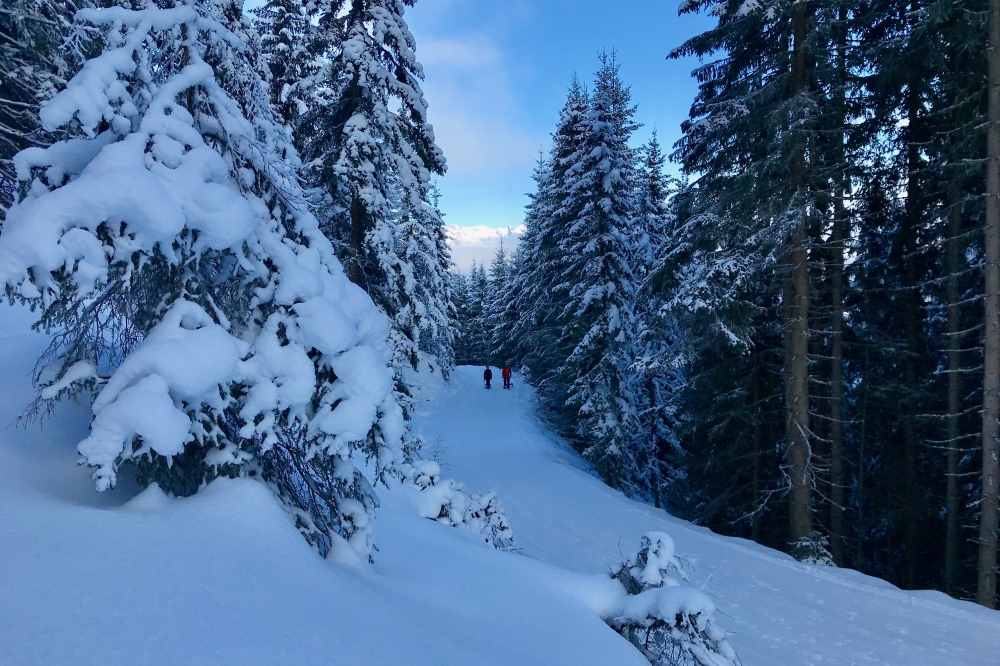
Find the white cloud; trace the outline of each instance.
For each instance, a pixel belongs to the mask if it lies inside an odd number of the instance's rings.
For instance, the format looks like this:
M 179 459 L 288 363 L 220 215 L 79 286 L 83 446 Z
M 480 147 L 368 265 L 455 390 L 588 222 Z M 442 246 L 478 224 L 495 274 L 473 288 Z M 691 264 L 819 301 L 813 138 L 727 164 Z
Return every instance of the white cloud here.
M 513 252 L 525 230 L 524 224 L 511 228 L 501 229 L 485 226 L 469 226 L 447 225 L 447 231 L 454 261 L 457 269 L 461 271 L 467 271 L 471 268 L 473 263 L 486 264 L 492 261 L 502 242 L 505 251 Z
M 422 40 L 418 45 L 418 53 L 420 62 L 426 67 L 439 67 L 471 69 L 489 66 L 499 66 L 502 56 L 496 45 L 480 37 L 460 39 L 456 38 L 428 39 Z
M 502 173 L 509 170 L 530 169 L 545 138 L 536 136 L 523 125 L 519 118 L 520 105 L 508 71 L 506 55 L 494 38 L 480 34 L 419 36 L 417 53 L 426 73 L 424 91 L 430 105 L 429 118 L 434 127 L 437 141 L 447 156 L 450 176 L 459 178 Z
M 442 86 L 437 86 L 433 99 L 437 100 L 431 111 L 436 138 L 447 159 L 449 175 L 460 178 L 486 174 L 494 174 L 516 169 L 530 170 L 536 159 L 541 142 L 527 132 L 510 124 L 502 118 L 490 118 L 462 108 L 459 102 L 461 92 L 441 90 Z M 440 100 L 446 100 L 446 104 L 441 105 Z

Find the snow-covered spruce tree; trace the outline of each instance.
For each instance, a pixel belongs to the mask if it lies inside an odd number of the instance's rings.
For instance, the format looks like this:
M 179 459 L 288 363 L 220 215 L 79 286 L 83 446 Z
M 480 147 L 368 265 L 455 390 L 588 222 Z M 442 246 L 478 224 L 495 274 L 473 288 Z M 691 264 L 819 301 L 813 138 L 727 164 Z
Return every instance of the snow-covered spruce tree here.
M 419 368 L 421 364 L 420 351 L 425 353 L 424 361 L 447 377 L 453 365 L 455 316 L 451 300 L 449 275 L 451 260 L 442 214 L 434 201 L 430 200 L 422 209 L 414 211 L 404 206 L 399 212 L 401 218 L 395 223 L 397 251 L 387 249 L 382 253 L 393 270 L 390 286 L 396 290 L 398 307 L 395 318 L 396 325 L 405 335 L 405 339 L 398 349 L 407 349 L 412 356 L 402 360 L 411 367 Z M 417 343 L 415 348 L 410 343 L 411 339 Z
M 580 147 L 567 159 L 569 166 L 560 187 L 564 197 L 560 207 L 559 270 L 553 290 L 560 299 L 561 348 L 570 350 L 557 373 L 567 395 L 562 420 L 602 475 L 615 487 L 630 489 L 642 472 L 629 444 L 637 425 L 635 375 L 628 367 L 635 353 L 632 336 L 636 278 L 632 264 L 635 251 L 634 224 L 634 151 L 627 145 L 636 125 L 629 91 L 620 78 L 618 65 L 612 55 L 602 54 Z
M 70 69 L 81 57 L 80 51 L 88 41 L 73 25 L 73 17 L 77 10 L 92 5 L 88 0 L 6 0 L 0 15 L 0 222 L 15 198 L 17 180 L 12 159 L 17 152 L 30 146 L 48 144 L 52 137 L 41 128 L 38 117 L 40 104 L 51 97 L 64 83 Z
M 669 232 L 670 216 L 668 202 L 671 190 L 671 184 L 665 172 L 666 157 L 663 153 L 655 130 L 648 143 L 643 147 L 641 155 L 641 164 L 638 170 L 636 213 L 637 251 L 635 266 L 640 278 L 644 278 L 649 269 L 656 265 L 657 258 Z
M 468 330 L 467 334 L 468 350 L 472 359 L 471 363 L 481 365 L 492 362 L 489 356 L 489 339 L 487 326 L 488 306 L 490 296 L 489 281 L 487 272 L 483 264 L 473 264 L 468 280 L 469 287 L 468 291 L 469 297 Z
M 705 594 L 682 583 L 687 578 L 681 561 L 676 557 L 673 539 L 664 532 L 649 532 L 642 537 L 639 550 L 612 570 L 611 577 L 621 584 L 627 595 L 621 607 L 607 619 L 607 623 L 633 644 L 649 661 L 652 666 L 737 666 L 741 663 L 725 635 L 714 620 L 715 605 Z
M 659 301 L 646 291 L 637 300 L 634 338 L 635 358 L 629 367 L 636 385 L 636 397 L 638 428 L 634 431 L 630 446 L 639 474 L 636 479 L 636 486 L 645 497 L 657 506 L 677 506 L 676 500 L 684 491 L 684 482 L 687 476 L 685 465 L 685 453 L 681 438 L 685 421 L 682 400 L 688 382 L 683 330 L 669 314 L 658 311 Z
M 10 297 L 25 300 L 42 312 L 38 326 L 55 334 L 43 374 L 43 397 L 55 398 L 96 387 L 90 434 L 78 447 L 82 462 L 90 466 L 99 491 L 114 486 L 124 465 L 137 465 L 140 479 L 176 494 L 190 494 L 218 476 L 261 476 L 278 493 L 309 542 L 324 555 L 367 559 L 372 548 L 369 524 L 376 498 L 351 458 L 363 451 L 381 470 L 398 457 L 404 425 L 393 396 L 386 338 L 388 324 L 368 297 L 350 281 L 302 200 L 289 131 L 274 118 L 239 2 L 158 1 L 136 11 L 120 8 L 83 10 L 77 18 L 105 34 L 103 47 L 41 111 L 45 129 L 65 128 L 74 136 L 46 148 L 26 149 L 15 158 L 24 196 L 11 210 L 0 240 L 0 280 Z
M 555 378 L 555 372 L 565 359 L 568 351 L 557 346 L 562 330 L 559 316 L 564 295 L 557 294 L 552 287 L 560 283 L 562 253 L 558 245 L 569 211 L 564 205 L 568 195 L 566 174 L 582 144 L 590 96 L 574 76 L 553 135 L 553 143 L 548 160 L 540 160 L 534 172 L 536 189 L 527 208 L 525 221 L 526 229 L 518 248 L 517 269 L 511 280 L 511 298 L 517 314 L 511 336 L 519 346 L 519 360 L 547 406 L 561 406 L 565 400 L 565 389 Z
M 532 349 L 528 336 L 538 332 L 532 324 L 533 300 L 535 294 L 534 285 L 529 282 L 529 276 L 533 267 L 537 264 L 544 189 L 548 171 L 548 165 L 541 153 L 532 175 L 535 186 L 529 198 L 525 213 L 525 230 L 520 239 L 511 264 L 507 292 L 505 298 L 503 314 L 508 340 L 504 350 L 505 356 L 510 356 L 512 362 L 525 369 L 529 367 L 528 356 Z
M 523 285 L 517 282 L 519 276 L 526 272 L 524 263 L 527 259 L 527 253 L 520 251 L 520 242 L 506 263 L 506 279 L 504 291 L 495 300 L 494 306 L 495 310 L 493 354 L 498 361 L 511 367 L 523 367 L 523 360 L 525 352 L 524 342 L 511 333 L 519 326 L 521 301 L 520 295 Z
M 469 347 L 470 313 L 471 303 L 470 299 L 469 276 L 459 271 L 452 271 L 449 277 L 451 284 L 451 291 L 455 320 L 454 360 L 457 365 L 467 365 L 477 362 L 470 356 Z
M 430 192 L 431 215 L 424 229 L 433 241 L 435 252 L 426 258 L 437 261 L 436 266 L 428 267 L 428 276 L 423 280 L 432 290 L 427 299 L 433 313 L 430 325 L 423 327 L 419 348 L 432 359 L 436 359 L 438 367 L 444 376 L 448 376 L 455 366 L 455 345 L 458 328 L 458 318 L 451 277 L 454 266 L 443 212 L 440 207 L 440 191 L 433 185 Z
M 329 233 L 347 245 L 343 255 L 351 280 L 362 286 L 395 323 L 398 363 L 418 367 L 420 338 L 427 332 L 439 341 L 447 339 L 433 332 L 449 328 L 440 284 L 444 284 L 446 262 L 436 255 L 441 245 L 441 220 L 430 200 L 431 176 L 445 173 L 445 160 L 427 118 L 427 105 L 419 84 L 424 74 L 415 54 L 415 41 L 407 26 L 403 11 L 416 0 L 328 0 L 321 12 L 319 31 L 329 59 L 322 80 L 324 102 L 307 119 L 311 135 L 304 140 L 304 153 L 314 172 L 315 183 L 327 193 L 329 206 L 344 211 L 340 229 L 334 223 Z M 422 268 L 412 265 L 414 247 L 428 259 Z M 400 282 L 401 274 L 413 278 Z
M 493 363 L 499 366 L 505 366 L 509 363 L 513 363 L 513 359 L 507 358 L 510 352 L 506 349 L 509 338 L 509 331 L 505 325 L 505 318 L 506 306 L 509 295 L 510 279 L 510 267 L 507 255 L 501 242 L 490 268 L 489 273 L 489 287 L 488 300 L 484 308 L 484 328 L 487 336 L 489 356 Z
M 293 130 L 293 136 L 299 131 L 302 117 L 311 109 L 312 91 L 319 68 L 317 57 L 319 45 L 312 21 L 318 10 L 319 0 L 269 0 L 255 11 L 256 28 L 260 35 L 261 57 L 269 72 L 270 98 L 278 119 Z M 301 145 L 301 138 L 296 137 L 296 145 Z
M 637 279 L 643 285 L 637 295 L 635 309 L 636 357 L 631 367 L 639 389 L 637 395 L 639 423 L 632 446 L 643 474 L 643 482 L 649 497 L 658 507 L 668 503 L 686 474 L 682 468 L 683 452 L 680 436 L 681 413 L 680 400 L 686 385 L 683 330 L 664 303 L 656 286 L 655 271 L 669 243 L 673 218 L 668 201 L 672 187 L 664 170 L 665 160 L 655 131 L 642 152 L 642 162 L 638 171 L 636 218 L 637 249 L 634 263 Z

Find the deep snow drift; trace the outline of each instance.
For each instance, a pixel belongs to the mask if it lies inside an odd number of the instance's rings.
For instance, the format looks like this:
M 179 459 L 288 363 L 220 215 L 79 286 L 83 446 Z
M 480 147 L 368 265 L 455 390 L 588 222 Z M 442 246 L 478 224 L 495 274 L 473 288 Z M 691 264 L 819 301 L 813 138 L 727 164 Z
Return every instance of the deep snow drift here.
M 151 489 L 139 495 L 125 482 L 109 494 L 96 495 L 87 470 L 76 466 L 75 444 L 86 435 L 86 408 L 68 405 L 41 426 L 19 429 L 13 421 L 30 399 L 29 372 L 44 339 L 28 332 L 25 312 L 0 306 L 0 653 L 2 666 L 293 664 L 394 665 L 642 665 L 642 657 L 599 619 L 601 582 L 607 568 L 635 549 L 642 533 L 659 529 L 673 535 L 680 555 L 694 561 L 692 582 L 716 600 L 720 619 L 745 664 L 993 664 L 1000 653 L 1000 615 L 935 593 L 909 593 L 853 572 L 808 567 L 746 541 L 722 538 L 620 496 L 591 476 L 579 458 L 537 424 L 531 392 L 515 378 L 514 391 L 482 390 L 477 368 L 460 368 L 451 386 L 427 387 L 416 425 L 446 472 L 474 490 L 496 490 L 511 519 L 520 551 L 502 554 L 479 544 L 474 535 L 419 518 L 407 492 L 385 493 L 374 530 L 379 549 L 373 569 L 352 569 L 318 559 L 265 488 L 251 481 L 216 482 L 194 499 L 172 500 Z

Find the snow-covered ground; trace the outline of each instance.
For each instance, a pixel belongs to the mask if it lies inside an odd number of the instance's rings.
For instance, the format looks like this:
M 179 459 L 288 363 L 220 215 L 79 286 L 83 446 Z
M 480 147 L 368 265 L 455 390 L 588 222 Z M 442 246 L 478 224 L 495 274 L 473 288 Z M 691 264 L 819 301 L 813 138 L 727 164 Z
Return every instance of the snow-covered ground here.
M 464 480 L 469 486 L 497 490 L 525 556 L 581 572 L 603 571 L 632 549 L 642 533 L 659 529 L 673 535 L 679 555 L 694 561 L 693 584 L 707 592 L 717 603 L 720 623 L 732 634 L 731 641 L 746 666 L 854 665 L 1000 665 L 1000 614 L 932 591 L 906 592 L 884 581 L 849 570 L 803 565 L 783 554 L 742 539 L 722 537 L 644 504 L 631 501 L 593 478 L 574 451 L 548 433 L 534 416 L 533 393 L 515 379 L 513 392 L 480 389 L 481 368 L 460 368 L 454 381 L 419 417 L 418 429 L 436 445 L 446 475 Z
M 377 562 L 372 569 L 356 570 L 320 560 L 303 541 L 265 488 L 251 481 L 216 482 L 194 499 L 170 500 L 151 490 L 138 495 L 124 482 L 110 494 L 95 494 L 88 471 L 75 466 L 75 445 L 86 433 L 87 409 L 69 404 L 41 426 L 19 429 L 13 422 L 30 398 L 29 372 L 44 338 L 28 332 L 25 312 L 0 306 L 0 666 L 164 665 L 390 665 L 642 665 L 641 657 L 598 618 L 591 594 L 605 569 L 637 546 L 640 534 L 656 528 L 674 535 L 681 556 L 694 560 L 693 582 L 713 597 L 745 665 L 849 664 L 996 664 L 1000 653 L 1000 615 L 932 593 L 909 593 L 853 572 L 812 568 L 745 541 L 722 538 L 620 496 L 592 477 L 578 458 L 534 419 L 532 393 L 515 378 L 514 391 L 482 390 L 477 368 L 460 368 L 451 386 L 428 387 L 416 424 L 447 473 L 476 490 L 497 490 L 512 522 L 520 551 L 502 554 L 478 544 L 473 535 L 420 519 L 406 493 L 386 493 L 376 526 Z

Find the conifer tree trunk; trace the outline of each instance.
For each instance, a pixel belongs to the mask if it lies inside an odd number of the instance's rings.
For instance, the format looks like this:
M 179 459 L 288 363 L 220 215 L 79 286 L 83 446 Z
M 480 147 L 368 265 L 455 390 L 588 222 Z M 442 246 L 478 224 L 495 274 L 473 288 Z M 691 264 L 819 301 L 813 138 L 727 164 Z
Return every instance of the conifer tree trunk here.
M 354 256 L 348 267 L 348 276 L 351 281 L 360 286 L 366 288 L 363 265 L 365 254 L 365 239 L 369 224 L 369 216 L 363 201 L 357 196 L 353 196 L 351 203 L 351 222 L 350 237 L 351 249 Z
M 989 60 L 988 125 L 987 133 L 986 220 L 984 231 L 985 259 L 985 282 L 984 297 L 985 317 L 983 409 L 982 414 L 982 501 L 980 507 L 980 523 L 977 601 L 988 608 L 995 608 L 996 586 L 998 508 L 998 420 L 1000 416 L 1000 0 L 991 0 L 989 38 L 987 53 Z
M 842 332 L 844 306 L 843 301 L 844 247 L 847 223 L 844 199 L 847 195 L 846 175 L 838 174 L 834 189 L 834 217 L 830 242 L 833 255 L 831 263 L 831 371 L 830 375 L 831 387 L 830 473 L 831 491 L 830 524 L 832 553 L 836 564 L 844 564 L 844 516 L 845 486 L 843 470 L 842 411 L 843 385 L 843 355 Z M 838 13 L 837 48 L 837 64 L 839 89 L 837 95 L 838 108 L 836 118 L 840 126 L 834 129 L 841 136 L 836 155 L 840 168 L 846 169 L 843 131 L 846 124 L 846 111 L 845 104 L 847 71 L 846 56 L 846 7 L 841 7 Z
M 786 437 L 789 444 L 788 452 L 791 478 L 790 535 L 793 542 L 807 538 L 811 533 L 811 484 L 808 400 L 808 316 L 809 282 L 807 256 L 804 244 L 804 234 L 801 228 L 793 236 L 789 257 L 792 269 L 786 338 L 789 366 L 786 372 L 787 393 L 786 418 Z
M 811 484 L 809 427 L 808 344 L 809 276 L 807 251 L 805 245 L 807 217 L 803 214 L 790 240 L 788 259 L 790 271 L 786 308 L 787 318 L 785 335 L 786 357 L 786 438 L 791 489 L 790 498 L 790 539 L 795 544 L 811 535 Z M 805 2 L 796 2 L 793 8 L 793 57 L 791 79 L 793 95 L 800 95 L 806 90 L 806 44 L 808 20 Z M 800 138 L 792 159 L 792 191 L 800 195 L 805 188 L 805 152 L 804 139 Z
M 859 539 L 854 554 L 854 561 L 856 566 L 861 567 L 865 559 L 865 544 L 866 516 L 865 512 L 866 490 L 865 480 L 866 464 L 866 452 L 869 416 L 870 388 L 871 348 L 868 344 L 864 346 L 864 360 L 861 375 L 864 379 L 864 383 L 860 413 L 860 427 L 857 457 L 856 524 L 856 532 L 862 535 Z
M 907 357 L 902 361 L 904 396 L 901 407 L 903 441 L 900 502 L 903 526 L 903 538 L 905 546 L 903 578 L 908 585 L 914 585 L 917 557 L 918 505 L 916 473 L 917 469 L 918 437 L 915 401 L 912 394 L 920 381 L 916 366 L 924 351 L 920 342 L 922 335 L 922 314 L 918 272 L 916 268 L 914 255 L 917 251 L 921 211 L 921 191 L 917 175 L 922 167 L 922 160 L 914 130 L 921 122 L 917 75 L 910 78 L 907 100 L 908 125 L 910 132 L 906 145 L 907 165 L 906 203 L 903 222 L 899 234 L 899 264 L 901 268 L 904 288 L 901 296 L 903 348 Z M 916 12 L 916 3 L 911 3 L 911 9 Z
M 925 86 L 925 74 L 915 62 L 910 68 L 905 99 L 907 118 L 907 128 L 905 136 L 906 176 L 906 202 L 901 226 L 897 236 L 897 268 L 901 273 L 902 290 L 899 298 L 902 329 L 902 393 L 900 399 L 902 442 L 899 494 L 896 499 L 902 519 L 903 557 L 902 582 L 911 586 L 916 583 L 918 521 L 921 513 L 917 479 L 917 462 L 920 445 L 916 414 L 919 412 L 917 390 L 921 378 L 917 368 L 928 352 L 923 344 L 924 330 L 920 274 L 916 259 L 923 206 L 920 175 L 924 164 L 919 142 L 923 139 L 924 124 L 921 92 Z M 908 13 L 911 35 L 916 32 L 921 6 L 920 0 L 911 0 Z
M 949 216 L 949 238 L 946 261 L 948 275 L 946 289 L 948 304 L 947 326 L 948 364 L 949 369 L 947 399 L 948 406 L 947 427 L 948 447 L 946 469 L 946 504 L 947 510 L 945 552 L 945 565 L 943 585 L 945 593 L 954 594 L 959 562 L 959 524 L 960 502 L 958 482 L 958 439 L 960 435 L 959 413 L 961 408 L 961 360 L 959 332 L 961 328 L 960 311 L 960 290 L 958 274 L 960 269 L 961 250 L 960 246 L 961 220 L 960 190 L 957 182 L 953 181 L 949 198 L 952 206 Z
M 843 564 L 843 557 L 845 484 L 843 468 L 842 413 L 843 383 L 843 351 L 842 336 L 843 314 L 844 230 L 846 224 L 843 202 L 844 191 L 838 191 L 831 241 L 834 254 L 831 269 L 831 397 L 830 414 L 831 418 L 830 435 L 831 456 L 830 465 L 831 495 L 830 524 L 832 553 L 836 563 Z
M 761 483 L 762 425 L 761 420 L 758 416 L 762 396 L 761 381 L 761 368 L 762 360 L 760 351 L 754 351 L 750 378 L 751 392 L 751 417 L 753 421 L 752 439 L 753 443 L 753 462 L 751 482 L 751 500 L 753 506 L 759 506 L 761 501 Z M 761 523 L 759 512 L 754 512 L 751 527 L 751 538 L 755 541 L 759 541 Z

